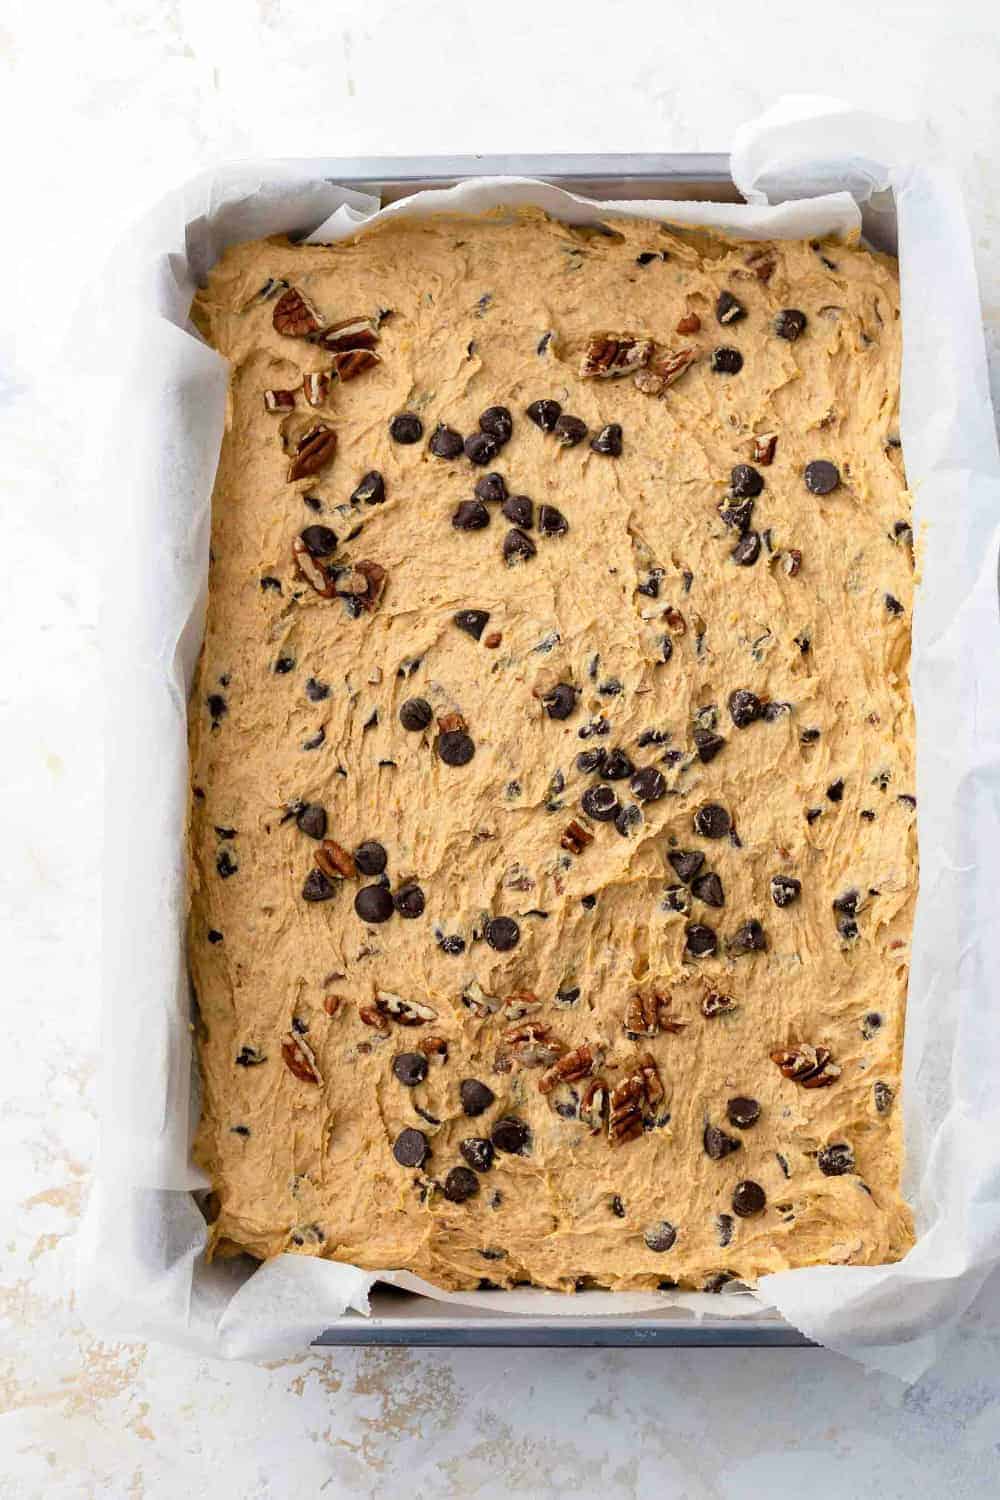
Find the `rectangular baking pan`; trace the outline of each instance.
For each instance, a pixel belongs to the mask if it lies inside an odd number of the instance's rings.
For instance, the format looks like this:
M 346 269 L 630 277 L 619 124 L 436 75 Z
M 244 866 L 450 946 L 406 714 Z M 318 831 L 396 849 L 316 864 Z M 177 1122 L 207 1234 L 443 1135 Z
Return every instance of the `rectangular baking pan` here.
M 731 1318 L 699 1318 L 677 1307 L 641 1316 L 586 1316 L 586 1292 L 576 1295 L 573 1315 L 517 1317 L 435 1302 L 389 1286 L 376 1286 L 370 1295 L 371 1317 L 348 1312 L 313 1342 L 319 1346 L 502 1347 L 817 1347 L 777 1315 Z M 378 196 L 384 206 L 418 191 L 445 188 L 475 176 L 534 177 L 597 200 L 702 200 L 739 203 L 743 200 L 730 175 L 728 154 L 589 154 L 339 158 L 324 162 L 328 181 Z

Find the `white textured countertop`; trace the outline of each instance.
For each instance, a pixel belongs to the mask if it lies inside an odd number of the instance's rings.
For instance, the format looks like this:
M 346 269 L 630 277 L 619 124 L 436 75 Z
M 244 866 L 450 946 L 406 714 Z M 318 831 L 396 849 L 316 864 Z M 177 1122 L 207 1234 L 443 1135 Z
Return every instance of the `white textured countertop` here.
M 0 727 L 5 855 L 0 882 L 8 930 L 5 1034 L 0 1066 L 0 1497 L 256 1498 L 312 1495 L 684 1497 L 688 1500 L 738 1500 L 806 1492 L 815 1500 L 948 1494 L 951 1500 L 1000 1494 L 1000 1284 L 982 1297 L 942 1365 L 908 1391 L 823 1351 L 332 1352 L 257 1367 L 195 1359 L 161 1346 L 102 1345 L 80 1324 L 69 1289 L 74 1232 L 95 1148 L 94 1079 L 98 1064 L 100 784 L 95 505 L 81 478 L 80 404 L 60 356 L 68 318 L 96 271 L 100 252 L 155 197 L 203 167 L 242 156 L 500 151 L 725 150 L 735 127 L 787 90 L 835 93 L 870 108 L 925 117 L 932 147 L 959 170 L 967 195 L 991 349 L 994 393 L 1000 390 L 1000 47 L 994 19 L 971 0 L 826 6 L 647 3 L 461 4 L 452 0 L 102 0 L 63 9 L 15 0 L 0 14 L 0 104 L 8 217 L 0 326 L 0 495 L 7 538 Z

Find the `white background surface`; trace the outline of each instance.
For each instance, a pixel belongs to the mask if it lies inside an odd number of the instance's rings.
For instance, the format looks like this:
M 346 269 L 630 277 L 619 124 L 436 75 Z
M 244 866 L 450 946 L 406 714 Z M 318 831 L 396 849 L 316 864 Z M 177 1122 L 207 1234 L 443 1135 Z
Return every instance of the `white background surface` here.
M 724 1500 L 808 1492 L 812 1500 L 942 1494 L 952 1500 L 1000 1494 L 1000 1284 L 980 1300 L 948 1358 L 909 1392 L 823 1352 L 313 1353 L 263 1368 L 193 1360 L 162 1347 L 102 1345 L 78 1321 L 69 1291 L 71 1240 L 96 1143 L 92 1082 L 97 1064 L 100 760 L 93 493 L 87 483 L 84 403 L 65 344 L 70 318 L 98 270 L 101 252 L 153 198 L 204 166 L 240 156 L 531 150 L 725 150 L 735 127 L 787 90 L 834 92 L 857 104 L 925 118 L 931 148 L 960 171 L 971 215 L 997 393 L 1000 388 L 1000 51 L 995 14 L 974 4 L 693 4 L 423 0 L 92 0 L 69 8 L 10 0 L 0 10 L 0 102 L 7 214 L 0 302 L 0 485 L 7 563 L 0 623 L 0 804 L 7 1026 L 0 1041 L 0 1496 L 277 1498 L 322 1495 L 676 1497 Z M 129 683 L 121 683 L 119 712 L 129 713 Z

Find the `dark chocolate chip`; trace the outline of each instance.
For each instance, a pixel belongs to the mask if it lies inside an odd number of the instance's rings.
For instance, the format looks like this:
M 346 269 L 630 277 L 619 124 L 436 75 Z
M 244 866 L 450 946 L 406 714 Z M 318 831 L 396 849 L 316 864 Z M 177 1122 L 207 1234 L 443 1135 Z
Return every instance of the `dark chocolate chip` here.
M 713 349 L 710 361 L 710 367 L 713 373 L 724 373 L 728 375 L 734 375 L 740 372 L 743 366 L 743 357 L 739 350 L 726 346 L 721 346 Z
M 704 763 L 709 763 L 724 747 L 726 743 L 724 738 L 705 728 L 696 728 L 693 733 L 695 747 L 700 760 Z
M 480 430 L 494 439 L 499 445 L 507 444 L 512 434 L 512 417 L 509 409 L 503 406 L 491 406 L 482 413 L 479 419 Z
M 636 586 L 638 592 L 646 597 L 655 599 L 659 597 L 660 589 L 660 583 L 664 575 L 664 569 L 654 566 Z
M 242 1046 L 235 1059 L 235 1064 L 247 1068 L 261 1065 L 267 1062 L 267 1058 L 258 1048 L 250 1046 Z
M 587 435 L 587 425 L 580 418 L 567 414 L 559 416 L 552 430 L 554 435 L 563 447 L 572 447 L 578 445 Z
M 898 616 L 903 613 L 903 606 L 892 594 L 884 593 L 884 604 L 889 614 L 893 616 Z
M 696 923 L 689 923 L 686 928 L 686 937 L 685 946 L 687 951 L 695 957 L 711 956 L 716 952 L 718 944 L 717 936 L 714 930 L 707 925 Z
M 479 1193 L 479 1180 L 474 1172 L 463 1166 L 456 1166 L 449 1171 L 445 1179 L 443 1190 L 443 1195 L 447 1201 L 457 1204 L 462 1203 Z
M 748 464 L 739 464 L 732 468 L 730 478 L 729 497 L 733 499 L 751 499 L 759 496 L 764 487 L 764 479 L 757 469 Z
M 465 940 L 459 935 L 437 935 L 436 939 L 438 946 L 445 955 L 456 956 L 464 952 L 466 947 Z
M 873 1097 L 876 1110 L 880 1114 L 885 1113 L 889 1110 L 894 1099 L 894 1091 L 889 1085 L 882 1081 L 877 1081 L 873 1087 Z
M 569 531 L 569 524 L 566 518 L 559 509 L 550 505 L 544 504 L 540 506 L 538 518 L 538 528 L 541 534 L 549 537 L 563 535 Z
M 425 909 L 425 896 L 423 891 L 417 884 L 409 884 L 396 891 L 393 896 L 393 904 L 398 914 L 404 919 L 415 919 L 420 917 Z
M 486 1084 L 476 1079 L 469 1078 L 461 1080 L 459 1092 L 463 1111 L 468 1117 L 473 1117 L 483 1114 L 495 1101 L 495 1094 Z
M 504 539 L 502 550 L 504 560 L 509 566 L 532 559 L 536 554 L 536 545 L 523 531 L 515 527 L 508 531 Z
M 215 929 L 210 929 L 207 934 L 207 939 L 210 944 L 217 945 L 223 941 L 223 934 L 219 931 Z
M 337 548 L 337 536 L 332 529 L 324 525 L 317 524 L 306 527 L 299 536 L 301 540 L 312 557 L 325 557 L 331 555 Z
M 428 445 L 430 451 L 433 455 L 443 459 L 450 460 L 455 458 L 462 454 L 464 445 L 462 435 L 454 429 L 443 424 L 439 424 L 433 432 Z
M 607 752 L 603 746 L 578 753 L 576 760 L 576 767 L 582 774 L 591 774 L 596 772 L 604 776 L 607 757 Z
M 636 256 L 636 264 L 644 267 L 654 261 L 665 257 L 665 252 L 657 252 L 645 251 Z
M 383 923 L 392 916 L 394 908 L 393 898 L 389 891 L 382 884 L 373 884 L 359 888 L 355 896 L 354 907 L 356 914 L 366 923 Z
M 622 748 L 616 747 L 609 752 L 606 759 L 603 774 L 607 780 L 621 780 L 632 776 L 635 769 L 631 760 Z
M 720 1247 L 727 1247 L 732 1241 L 735 1225 L 735 1221 L 731 1215 L 721 1212 L 716 1218 L 717 1240 Z
M 582 739 L 587 739 L 596 736 L 607 736 L 610 732 L 611 725 L 601 714 L 590 720 L 578 730 L 578 736 Z
M 485 466 L 495 459 L 501 446 L 497 440 L 489 434 L 481 431 L 469 435 L 464 442 L 464 448 L 465 456 L 473 463 L 479 466 Z
M 709 907 L 720 908 L 725 904 L 724 890 L 720 877 L 712 871 L 694 878 L 691 885 L 692 894 Z
M 243 1125 L 235 1125 L 231 1127 L 231 1132 L 243 1138 L 249 1138 L 251 1134 L 251 1130 L 249 1126 Z
M 430 705 L 424 698 L 412 698 L 404 701 L 399 710 L 399 721 L 404 729 L 411 732 L 417 732 L 426 729 L 432 721 L 433 713 Z
M 478 499 L 461 501 L 452 516 L 452 526 L 456 529 L 464 531 L 472 531 L 486 528 L 490 522 L 490 514 L 485 505 Z
M 392 1070 L 395 1077 L 401 1084 L 407 1087 L 413 1087 L 421 1083 L 426 1078 L 428 1070 L 428 1061 L 426 1055 L 420 1052 L 407 1052 L 399 1054 L 393 1059 Z
M 472 1137 L 463 1139 L 459 1143 L 459 1151 L 468 1166 L 478 1173 L 485 1173 L 491 1169 L 494 1159 L 494 1147 L 488 1139 Z
M 453 622 L 457 627 L 477 640 L 481 638 L 484 629 L 490 618 L 489 612 L 475 609 L 468 609 L 459 611 L 453 615 Z
M 645 748 L 649 746 L 662 746 L 669 742 L 670 736 L 667 731 L 661 730 L 648 729 L 641 732 L 637 741 L 638 748 Z
M 666 793 L 666 780 L 662 773 L 654 766 L 645 766 L 636 772 L 631 779 L 630 784 L 631 791 L 638 801 L 645 803 L 661 799 Z
M 227 879 L 234 875 L 238 870 L 238 865 L 228 850 L 224 849 L 218 854 L 216 861 L 216 868 L 219 875 L 222 879 Z
M 437 752 L 441 761 L 447 765 L 455 767 L 463 766 L 470 762 L 475 753 L 475 744 L 466 732 L 459 730 L 443 732 L 438 739 Z
M 761 717 L 763 711 L 761 702 L 754 693 L 747 689 L 737 689 L 730 694 L 728 702 L 729 711 L 733 724 L 738 728 L 745 728 Z
M 474 493 L 481 500 L 486 503 L 498 503 L 507 498 L 507 488 L 503 476 L 497 472 L 491 472 L 481 477 L 475 484 Z
M 784 309 L 777 314 L 774 320 L 773 327 L 774 333 L 779 337 L 791 342 L 797 340 L 806 327 L 807 318 L 805 313 L 797 309 Z
M 619 696 L 624 690 L 624 685 L 618 678 L 612 678 L 600 684 L 597 690 L 600 695 L 605 696 Z
M 642 813 L 637 804 L 631 803 L 620 807 L 614 818 L 614 823 L 617 831 L 624 837 L 631 837 L 636 833 L 643 822 Z
M 274 672 L 279 675 L 285 675 L 294 670 L 296 664 L 295 659 L 291 657 L 284 656 L 277 659 L 274 665 Z
M 411 445 L 418 442 L 423 434 L 423 424 L 419 416 L 411 412 L 403 412 L 396 415 L 390 422 L 389 429 L 391 438 L 398 443 L 406 445 Z
M 760 536 L 756 531 L 750 530 L 745 533 L 733 549 L 731 555 L 732 559 L 740 566 L 751 566 L 755 564 L 760 554 L 761 546 Z
M 620 805 L 614 790 L 611 786 L 602 783 L 585 789 L 580 803 L 585 814 L 598 821 L 607 822 L 613 821 L 619 809 Z
M 727 810 L 719 804 L 708 803 L 698 809 L 694 817 L 694 830 L 702 836 L 711 839 L 717 839 L 727 836 L 732 825 L 731 818 Z
M 754 506 L 754 499 L 748 499 L 735 504 L 723 503 L 719 508 L 720 517 L 725 525 L 744 534 L 749 530 Z
M 303 742 L 301 748 L 305 751 L 311 751 L 319 748 L 325 743 L 325 729 L 321 726 L 315 733 Z
M 818 728 L 810 727 L 802 730 L 800 736 L 800 740 L 802 744 L 812 744 L 818 741 L 821 736 L 821 732 Z
M 840 485 L 840 474 L 837 468 L 833 463 L 823 460 L 810 461 L 804 471 L 804 480 L 807 488 L 811 493 L 822 496 L 833 492 Z
M 644 1230 L 643 1237 L 647 1248 L 651 1251 L 657 1253 L 662 1253 L 670 1250 L 676 1242 L 677 1232 L 674 1226 L 667 1221 L 663 1220 L 650 1225 Z
M 515 526 L 528 529 L 532 528 L 534 521 L 534 508 L 532 500 L 528 496 L 518 495 L 510 495 L 504 501 L 501 507 L 502 514 Z
M 429 1142 L 423 1132 L 412 1128 L 405 1128 L 397 1137 L 393 1146 L 393 1154 L 395 1159 L 401 1166 L 417 1168 L 423 1165 L 430 1154 Z
M 506 1116 L 497 1121 L 492 1130 L 490 1139 L 495 1148 L 506 1153 L 522 1155 L 526 1154 L 530 1145 L 530 1130 L 526 1123 L 516 1117 Z
M 714 1125 L 709 1124 L 704 1128 L 703 1139 L 703 1149 L 710 1159 L 718 1161 L 741 1149 L 741 1142 Z
M 729 942 L 729 951 L 734 954 L 743 954 L 751 952 L 764 951 L 767 946 L 766 935 L 760 921 L 752 919 L 740 927 Z
M 687 914 L 690 910 L 690 897 L 685 887 L 678 885 L 672 885 L 665 889 L 661 904 L 661 910 Z
M 268 575 L 260 578 L 260 588 L 265 591 L 272 590 L 281 593 L 282 587 L 279 578 Z
M 602 428 L 591 441 L 590 447 L 594 452 L 604 455 L 615 457 L 621 456 L 622 450 L 622 426 L 617 423 L 610 423 Z
M 690 884 L 701 868 L 704 863 L 704 855 L 699 851 L 670 850 L 667 856 L 668 860 L 678 877 L 686 884 Z
M 797 901 L 801 892 L 801 882 L 794 877 L 784 874 L 776 874 L 771 877 L 770 885 L 772 901 L 778 907 L 786 907 Z
M 610 1206 L 612 1214 L 619 1218 L 626 1218 L 626 1210 L 622 1199 L 620 1195 L 614 1194 L 611 1200 Z
M 565 683 L 558 683 L 542 696 L 541 701 L 549 718 L 558 721 L 567 719 L 573 712 L 576 705 L 577 691 L 572 685 Z
M 530 420 L 544 432 L 553 432 L 562 411 L 561 405 L 556 400 L 543 400 L 533 401 L 526 409 L 526 414 Z
M 508 952 L 517 946 L 520 936 L 519 924 L 513 918 L 505 916 L 499 916 L 490 919 L 486 922 L 484 935 L 488 945 L 496 951 L 501 952 Z
M 738 1096 L 728 1100 L 727 1107 L 727 1118 L 732 1125 L 740 1129 L 747 1129 L 751 1127 L 758 1121 L 761 1111 L 761 1107 L 758 1101 L 752 1098 L 743 1096 Z
M 385 848 L 378 842 L 369 840 L 362 842 L 354 852 L 355 863 L 359 872 L 365 875 L 374 876 L 382 874 L 386 868 L 387 862 L 387 854 Z
M 832 903 L 833 910 L 839 913 L 854 916 L 857 912 L 860 897 L 857 888 L 851 888 L 834 899 Z
M 874 1036 L 881 1028 L 883 1024 L 883 1018 L 881 1014 L 877 1012 L 867 1012 L 862 1020 L 861 1029 L 863 1037 L 867 1040 L 871 1040 Z
M 838 1176 L 852 1173 L 855 1168 L 854 1151 L 848 1143 L 835 1143 L 822 1148 L 817 1155 L 817 1163 L 821 1172 L 827 1176 Z
M 848 941 L 856 939 L 859 934 L 859 928 L 855 918 L 848 916 L 842 916 L 837 919 L 836 927 L 839 935 L 844 939 Z
M 791 712 L 792 706 L 789 702 L 772 701 L 763 705 L 761 716 L 765 722 L 771 723 Z
M 826 795 L 829 800 L 834 803 L 838 803 L 842 801 L 844 790 L 844 780 L 839 778 L 827 786 Z
M 309 902 L 319 902 L 331 899 L 335 893 L 335 886 L 320 869 L 313 869 L 307 876 L 302 889 L 302 897 Z
M 729 291 L 724 289 L 718 295 L 715 311 L 717 320 L 720 324 L 726 325 L 740 320 L 746 316 L 746 310 L 742 303 Z
M 733 1192 L 731 1201 L 733 1210 L 739 1217 L 750 1217 L 762 1212 L 766 1205 L 766 1195 L 763 1188 L 757 1183 L 751 1180 L 745 1180 L 737 1184 Z
M 297 811 L 296 824 L 299 830 L 315 840 L 321 840 L 325 837 L 327 828 L 327 813 L 321 804 L 306 804 Z
M 305 694 L 310 701 L 316 702 L 323 701 L 329 697 L 331 689 L 329 685 L 310 676 L 305 685 Z
M 228 713 L 228 706 L 224 697 L 216 693 L 208 695 L 206 701 L 211 718 L 216 722 Z
M 373 506 L 385 502 L 386 494 L 384 480 L 380 472 L 374 470 L 365 473 L 352 493 L 350 498 L 353 503 L 363 503 Z

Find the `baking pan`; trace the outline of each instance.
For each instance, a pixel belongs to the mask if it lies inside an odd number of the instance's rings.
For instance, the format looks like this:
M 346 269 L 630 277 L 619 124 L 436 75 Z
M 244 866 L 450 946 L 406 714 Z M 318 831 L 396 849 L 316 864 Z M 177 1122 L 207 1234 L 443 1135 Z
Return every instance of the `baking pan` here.
M 586 1291 L 575 1296 L 573 1315 L 518 1317 L 437 1302 L 387 1286 L 375 1286 L 370 1297 L 371 1317 L 346 1313 L 313 1342 L 317 1346 L 516 1347 L 817 1347 L 776 1314 L 737 1318 L 698 1318 L 679 1307 L 641 1316 L 586 1316 Z M 475 176 L 535 177 L 595 200 L 702 200 L 739 203 L 744 200 L 731 179 L 728 154 L 589 154 L 339 158 L 327 163 L 328 181 L 377 196 L 384 205 L 422 190 L 447 188 Z

